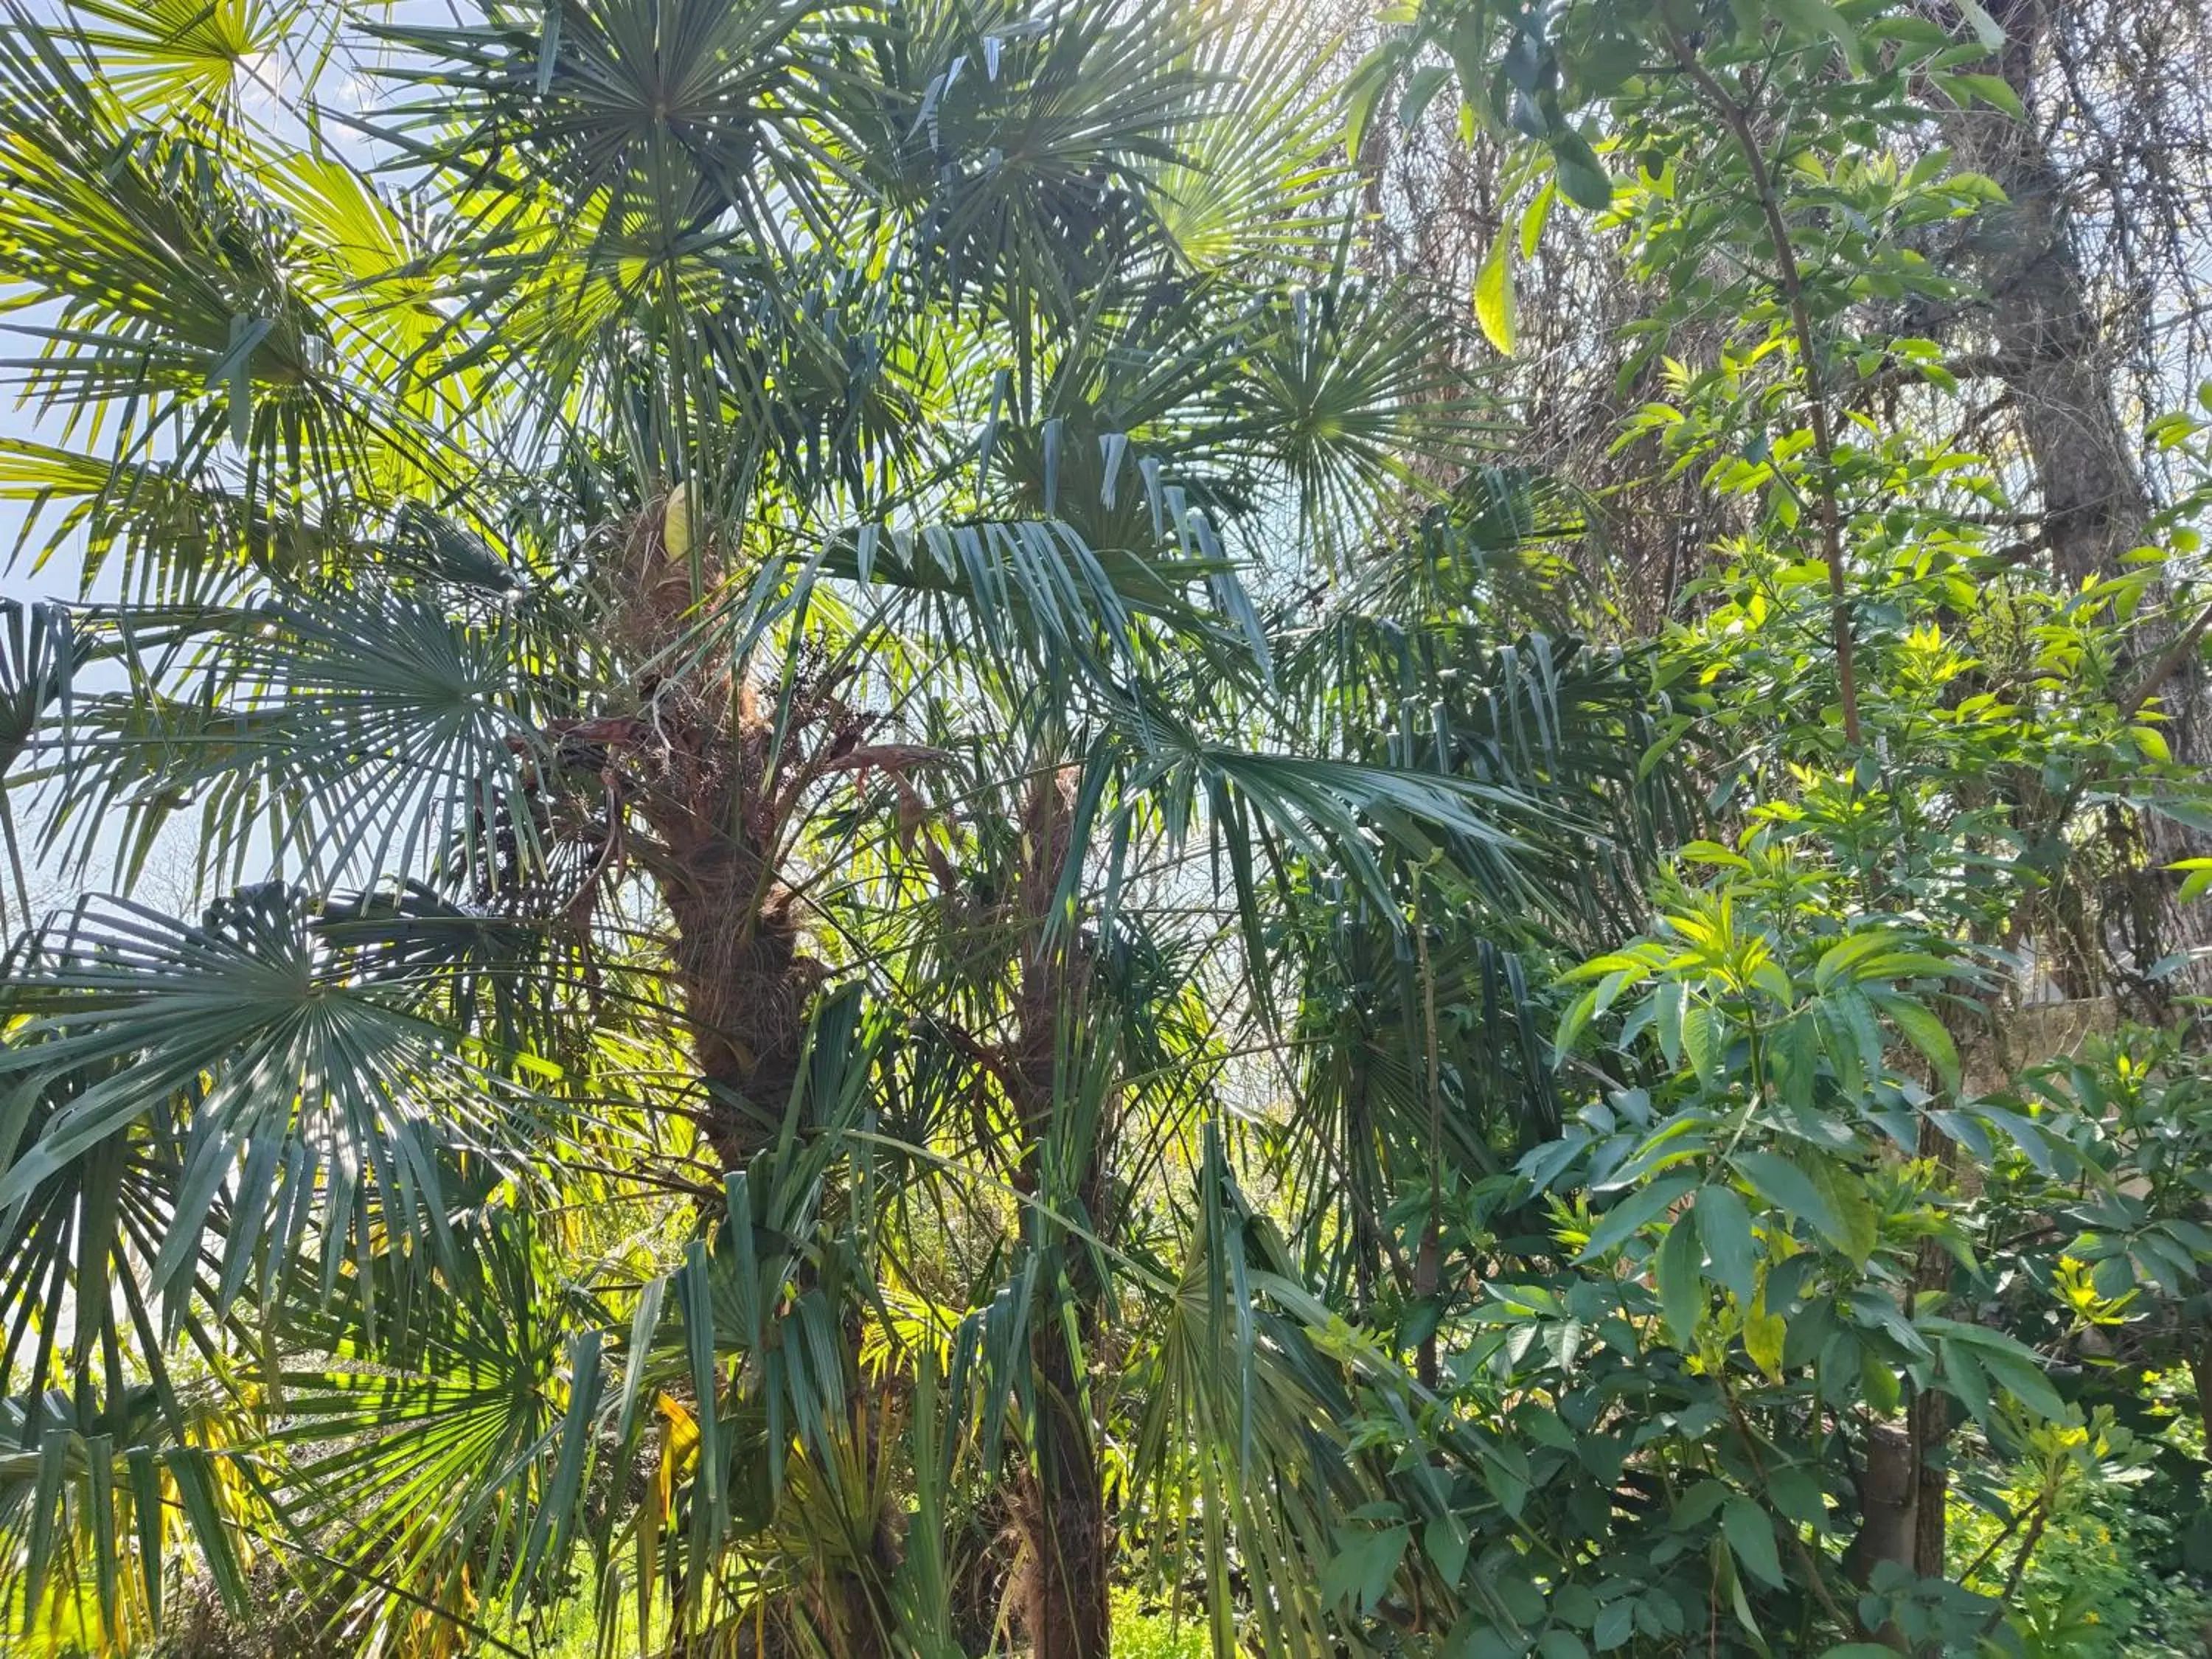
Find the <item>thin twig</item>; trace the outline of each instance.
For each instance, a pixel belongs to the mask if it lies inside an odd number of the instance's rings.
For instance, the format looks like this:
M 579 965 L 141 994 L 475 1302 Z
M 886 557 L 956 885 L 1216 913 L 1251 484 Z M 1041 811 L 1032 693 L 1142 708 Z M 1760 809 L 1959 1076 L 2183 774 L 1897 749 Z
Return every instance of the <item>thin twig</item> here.
M 1835 497 L 1833 434 L 1804 284 L 1765 160 L 1750 126 L 1747 111 L 1696 58 L 1692 47 L 1669 29 L 1679 65 L 1712 103 L 1731 131 L 1746 159 L 1775 250 L 1780 285 L 1790 312 L 1799 351 L 1809 423 L 1822 476 L 1816 497 L 1830 592 L 1832 629 L 1845 739 L 1856 750 L 1861 743 L 1853 634 L 1843 556 L 1841 525 Z
M 2131 720 L 2145 702 L 2180 668 L 2202 639 L 2208 627 L 2212 625 L 2212 605 L 2209 605 L 2198 612 L 2186 629 L 2156 659 L 2136 685 L 2120 700 L 2118 709 L 2122 720 Z
M 1996 1601 L 1997 1604 L 1982 1627 L 1982 1633 L 1985 1635 L 1994 1631 L 2003 1620 L 2008 1605 L 2017 1590 L 2028 1564 L 2038 1547 L 2048 1521 L 2050 1510 L 2048 1504 L 2039 1498 L 2039 1506 Z

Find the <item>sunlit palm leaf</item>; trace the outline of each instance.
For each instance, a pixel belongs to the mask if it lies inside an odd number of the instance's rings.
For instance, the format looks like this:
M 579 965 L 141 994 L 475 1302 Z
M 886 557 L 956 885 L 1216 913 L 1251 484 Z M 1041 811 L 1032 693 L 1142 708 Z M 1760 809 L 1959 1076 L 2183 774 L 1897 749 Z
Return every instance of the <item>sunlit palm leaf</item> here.
M 136 109 L 161 114 L 172 120 L 225 123 L 236 119 L 238 101 L 258 84 L 265 94 L 274 90 L 278 53 L 299 14 L 297 5 L 264 3 L 264 0 L 154 0 L 149 4 L 117 4 L 114 0 L 77 0 L 76 10 L 87 22 L 82 39 L 100 59 L 104 81 Z
M 477 1601 L 546 1596 L 551 1583 L 540 1571 L 564 1562 L 592 1460 L 590 1443 L 569 1435 L 574 1455 L 562 1455 L 564 1425 L 595 1422 L 604 1382 L 597 1332 L 572 1322 L 592 1310 L 566 1296 L 526 1218 L 498 1209 L 464 1226 L 450 1265 L 437 1282 L 410 1295 L 369 1341 L 355 1321 L 323 1311 L 310 1285 L 276 1316 L 279 1338 L 299 1356 L 248 1375 L 276 1425 L 267 1443 L 285 1459 L 283 1521 L 298 1536 L 356 1576 L 344 1603 L 404 1617 L 410 1606 L 466 1607 Z M 410 1592 L 418 1602 L 385 1602 L 394 1588 Z
M 383 37 L 405 51 L 387 73 L 399 83 L 421 88 L 418 101 L 387 119 L 388 129 L 442 164 L 471 173 L 519 159 L 567 216 L 586 216 L 606 230 L 640 218 L 659 261 L 672 257 L 684 237 L 712 226 L 722 211 L 738 211 L 763 241 L 780 195 L 803 206 L 813 201 L 822 138 L 822 56 L 806 31 L 820 9 L 816 0 L 757 0 L 735 6 L 692 0 L 648 5 L 635 0 L 565 0 L 556 9 L 490 5 L 484 23 L 469 27 L 385 29 Z
M 18 965 L 3 989 L 13 1026 L 0 1065 L 11 1116 L 0 1184 L 0 1237 L 20 1239 L 52 1183 L 73 1182 L 86 1159 L 109 1157 L 139 1125 L 159 1120 L 172 1127 L 179 1162 L 173 1214 L 146 1289 L 191 1288 L 204 1233 L 220 1222 L 222 1252 L 219 1304 L 255 1274 L 264 1286 L 302 1259 L 319 1259 L 323 1285 L 334 1288 L 349 1255 L 386 1235 L 412 1239 L 421 1262 L 451 1259 L 448 1210 L 454 1160 L 465 1155 L 499 1167 L 526 1139 L 520 1105 L 447 1035 L 414 1012 L 410 987 L 357 982 L 349 961 L 317 941 L 298 896 L 272 886 L 222 902 L 196 927 L 123 902 L 88 910 L 54 927 Z
M 88 765 L 47 769 L 49 841 L 78 865 L 118 832 L 135 860 L 172 817 L 198 798 L 202 811 L 201 869 L 219 879 L 237 879 L 255 842 L 321 880 L 356 880 L 447 857 L 489 889 L 495 871 L 533 872 L 543 853 L 525 764 L 541 746 L 522 681 L 523 637 L 512 616 L 496 608 L 449 607 L 425 593 L 372 584 L 247 608 L 185 614 L 126 613 L 106 631 L 111 647 L 148 680 L 145 690 L 86 703 Z
M 196 468 L 228 440 L 241 453 L 248 495 L 331 483 L 404 456 L 418 464 L 437 446 L 364 382 L 349 380 L 332 355 L 329 328 L 302 276 L 294 228 L 205 147 L 135 130 L 74 59 L 63 38 L 20 16 L 0 40 L 0 290 L 14 306 L 50 305 L 55 319 L 16 325 L 44 349 L 28 379 L 34 394 L 75 424 L 104 410 L 133 446 L 166 426 L 179 465 Z

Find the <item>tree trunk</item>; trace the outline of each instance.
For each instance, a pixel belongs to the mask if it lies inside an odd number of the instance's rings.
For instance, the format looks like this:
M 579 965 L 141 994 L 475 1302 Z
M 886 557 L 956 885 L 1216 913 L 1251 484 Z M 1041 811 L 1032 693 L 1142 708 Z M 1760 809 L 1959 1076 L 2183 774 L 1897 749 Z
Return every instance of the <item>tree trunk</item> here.
M 719 790 L 707 789 L 698 798 L 647 804 L 647 813 L 662 843 L 659 886 L 677 928 L 672 951 L 698 1073 L 709 1091 L 706 1109 L 708 1135 L 725 1170 L 741 1170 L 778 1129 L 797 1076 L 809 1008 L 822 976 L 819 965 L 805 957 L 783 891 L 757 848 L 728 825 L 730 802 Z M 761 734 L 708 731 L 697 737 L 740 757 Z
M 1089 1407 L 1063 1330 L 1039 1331 L 1031 1352 L 1037 1395 L 1032 1434 L 1032 1464 L 1017 1485 L 1015 1512 L 1028 1556 L 1019 1600 L 1033 1659 L 1108 1659 L 1110 1635 L 1109 1606 L 1111 1538 Z
M 1875 1423 L 1868 1426 L 1863 1466 L 1856 1480 L 1861 1524 L 1844 1559 L 1844 1570 L 1854 1583 L 1866 1585 L 1875 1566 L 1886 1562 L 1911 1566 L 1917 1558 L 1916 1529 L 1920 1481 L 1915 1465 L 1912 1437 L 1907 1429 L 1893 1424 Z
M 1109 1590 L 1113 1542 L 1087 1390 L 1074 1348 L 1096 1335 L 1102 1291 L 1084 1244 L 1062 1234 L 1060 1266 L 1074 1315 L 1073 1340 L 1050 1291 L 1033 1311 L 1029 1358 L 1036 1398 L 1028 1458 L 1016 1480 L 1012 1509 L 1024 1542 L 1024 1568 L 1018 1601 L 1034 1659 L 1108 1659 L 1110 1634 Z M 1073 775 L 1048 769 L 1031 783 L 1024 814 L 1024 850 L 1017 894 L 1016 1050 L 1009 1078 L 1024 1142 L 1015 1182 L 1020 1190 L 1052 1206 L 1073 1201 L 1093 1220 L 1099 1215 L 1100 1147 L 1054 1144 L 1054 1130 L 1074 1127 L 1062 1118 L 1073 1033 L 1080 1032 L 1085 963 L 1073 928 L 1062 926 L 1050 940 L 1051 907 L 1072 853 Z M 1047 1158 L 1054 1153 L 1063 1166 L 1048 1171 Z
M 2066 220 L 2068 184 L 2036 118 L 2038 67 L 2052 40 L 2052 0 L 1994 0 L 1986 9 L 2006 34 L 1999 72 L 2030 113 L 2025 120 L 1993 108 L 1954 109 L 1946 119 L 1946 134 L 1960 165 L 1992 178 L 2008 199 L 1978 217 L 1971 248 L 1984 286 L 1997 374 L 2005 386 L 2041 495 L 2041 536 L 2057 578 L 2069 590 L 2122 573 L 2124 556 L 2145 541 L 2151 509 L 2134 434 L 2119 416 L 2111 349 Z M 2212 945 L 2212 906 L 2178 904 L 2170 863 L 2212 850 L 2212 841 L 2153 812 L 2143 817 L 2140 865 L 2125 893 L 2099 921 L 2116 965 L 2139 977 L 2164 952 Z M 2212 698 L 2198 642 L 2182 617 L 2128 670 L 2158 699 L 2167 743 L 2179 763 L 2200 766 L 2212 761 Z M 2182 988 L 2212 991 L 2212 963 L 2205 963 Z M 2126 988 L 2160 995 L 2143 980 Z
M 2027 120 L 1984 106 L 1954 111 L 1946 131 L 1960 167 L 1988 174 L 2004 191 L 2008 201 L 1977 219 L 1972 247 L 1987 297 L 1986 321 L 1994 337 L 1995 361 L 2009 394 L 2042 496 L 2041 527 L 2057 577 L 2070 589 L 2120 569 L 2122 556 L 2141 543 L 2150 507 L 2136 457 L 2134 438 L 2118 416 L 2104 329 L 2093 307 L 2081 265 L 2065 223 L 2065 183 L 2034 119 L 2036 68 L 2049 23 L 2045 0 L 1998 0 L 1987 8 L 2007 37 L 2000 64 L 2002 76 L 2032 113 Z
M 675 927 L 670 949 L 696 1070 L 707 1092 L 702 1127 L 725 1170 L 741 1170 L 779 1128 L 798 1073 L 809 1011 L 824 972 L 802 951 L 800 931 L 777 866 L 786 822 L 807 789 L 858 743 L 866 721 L 840 702 L 834 681 L 796 684 L 781 707 L 781 731 L 756 708 L 751 689 L 724 651 L 705 650 L 678 677 L 661 678 L 650 665 L 684 656 L 702 601 L 729 578 L 723 550 L 708 537 L 691 560 L 693 526 L 674 510 L 680 491 L 664 506 L 647 507 L 610 547 L 602 577 L 614 598 L 606 620 L 611 641 L 644 669 L 632 692 L 640 711 L 578 724 L 562 733 L 564 757 L 574 768 L 599 767 L 610 817 L 639 818 L 651 835 L 620 847 L 652 876 Z
M 572 768 L 598 768 L 609 818 L 641 821 L 646 832 L 630 842 L 619 822 L 609 832 L 652 878 L 673 923 L 669 949 L 696 1075 L 706 1093 L 699 1127 L 725 1173 L 743 1170 L 779 1133 L 802 1066 L 808 1020 L 826 970 L 802 950 L 802 934 L 778 860 L 786 852 L 785 825 L 814 785 L 854 751 L 868 722 L 840 702 L 834 679 L 793 685 L 780 706 L 780 727 L 762 715 L 734 664 L 709 650 L 681 678 L 642 678 L 632 690 L 642 712 L 580 723 L 562 733 L 563 757 Z M 765 1659 L 828 1649 L 834 1659 L 884 1659 L 893 1650 L 889 1589 L 902 1552 L 895 1506 L 879 1515 L 860 1559 L 823 1563 L 818 1578 L 793 1598 L 812 1636 L 802 1638 L 781 1624 L 748 1620 L 701 1637 L 701 1648 L 719 1650 L 726 1636 Z M 608 619 L 615 640 L 642 665 L 681 654 L 700 600 L 691 565 L 668 541 L 663 511 L 649 508 L 630 527 L 605 575 L 619 597 Z M 884 1383 L 859 1377 L 848 1430 L 863 1442 L 860 1464 L 873 1468 Z M 711 588 L 728 574 L 711 544 L 702 551 L 701 568 Z M 858 1330 L 848 1323 L 848 1363 L 857 1375 Z

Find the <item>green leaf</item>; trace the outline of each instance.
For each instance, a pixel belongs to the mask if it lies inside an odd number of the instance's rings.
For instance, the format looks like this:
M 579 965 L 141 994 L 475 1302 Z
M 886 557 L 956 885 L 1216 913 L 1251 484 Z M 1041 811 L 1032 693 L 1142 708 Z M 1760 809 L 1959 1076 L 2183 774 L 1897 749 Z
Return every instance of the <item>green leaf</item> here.
M 1814 978 L 1816 989 L 1825 992 L 1837 978 L 1866 959 L 1881 952 L 1897 943 L 1898 935 L 1887 930 L 1878 929 L 1850 936 L 1825 950 L 1815 966 Z
M 1718 1282 L 1734 1296 L 1741 1306 L 1748 1309 L 1755 1295 L 1757 1253 L 1749 1212 L 1740 1194 L 1726 1185 L 1711 1185 L 1700 1189 L 1694 1211 L 1700 1237 Z
M 1595 1597 L 1585 1585 L 1570 1581 L 1557 1585 L 1552 1592 L 1551 1600 L 1554 1618 L 1578 1629 L 1589 1629 L 1595 1624 L 1599 1610 Z
M 1861 1357 L 1861 1390 L 1869 1407 L 1879 1416 L 1887 1416 L 1897 1411 L 1902 1397 L 1902 1383 L 1899 1374 L 1871 1351 L 1865 1351 Z
M 1502 234 L 1494 238 L 1477 274 L 1473 294 L 1476 316 L 1486 337 L 1502 355 L 1512 356 L 1516 349 L 1517 335 L 1510 236 Z
M 1820 1484 L 1814 1474 L 1804 1466 L 1782 1465 L 1769 1470 L 1768 1492 L 1777 1510 L 1789 1521 L 1825 1530 L 1827 1524 L 1827 1512 Z
M 1464 1569 L 1471 1540 L 1466 1529 L 1455 1517 L 1445 1516 L 1430 1521 L 1423 1528 L 1423 1547 L 1447 1583 L 1457 1584 Z
M 1611 207 L 1613 186 L 1590 144 L 1578 133 L 1569 128 L 1552 137 L 1550 145 L 1559 190 L 1572 203 L 1590 211 L 1604 211 Z
M 1630 1195 L 1610 1209 L 1593 1230 L 1588 1244 L 1577 1259 L 1578 1265 L 1595 1261 L 1618 1248 L 1644 1225 L 1651 1221 L 1694 1187 L 1694 1180 L 1685 1175 L 1661 1180 Z
M 1545 183 L 1535 193 L 1522 214 L 1519 230 L 1519 250 L 1524 260 L 1534 258 L 1552 208 L 1559 192 L 1555 180 Z
M 1554 1036 L 1553 1049 L 1553 1066 L 1562 1066 L 1595 1012 L 1599 988 L 1590 987 L 1580 995 L 1560 1022 Z
M 1772 1522 L 1764 1510 L 1747 1498 L 1735 1497 L 1729 1499 L 1723 1510 L 1723 1530 L 1732 1553 L 1757 1577 L 1777 1589 L 1785 1586 L 1778 1558 Z
M 1376 58 L 1363 65 L 1347 89 L 1345 143 L 1347 158 L 1357 164 L 1361 157 L 1366 132 L 1380 100 L 1392 80 L 1395 64 L 1383 62 L 1384 53 L 1377 53 Z
M 1490 1589 L 1509 1616 L 1525 1626 L 1540 1624 L 1546 1619 L 1547 1605 L 1543 1594 L 1527 1574 L 1527 1568 L 1516 1566 L 1510 1558 L 1490 1567 Z M 1505 1650 L 1509 1656 L 1516 1656 L 1523 1650 L 1518 1644 Z
M 1885 951 L 1869 959 L 1860 966 L 1856 977 L 1866 979 L 1893 979 L 1918 977 L 1948 977 L 1958 974 L 1958 965 L 1925 951 Z
M 32 1492 L 31 1518 L 22 1559 L 22 1601 L 26 1607 L 36 1607 L 53 1551 L 56 1513 L 61 1506 L 71 1436 L 64 1428 L 49 1428 L 42 1434 Z
M 1339 1550 L 1321 1574 L 1320 1589 L 1324 1601 L 1333 1606 L 1353 1597 L 1363 1612 L 1380 1603 L 1399 1565 L 1409 1537 L 1409 1528 L 1403 1524 L 1376 1528 L 1361 1528 L 1338 1534 Z
M 1624 1646 L 1633 1635 L 1634 1602 L 1633 1598 L 1624 1598 L 1607 1603 L 1599 1612 L 1594 1623 L 1593 1639 L 1595 1648 L 1601 1652 Z
M 1956 73 L 1944 77 L 1951 87 L 1967 93 L 2016 119 L 2024 119 L 2027 112 L 2017 94 L 2008 82 L 1998 75 L 1974 73 Z
M 701 1496 L 715 1516 L 718 1532 L 725 1501 L 720 1478 L 722 1462 L 717 1432 L 716 1396 L 720 1382 L 714 1343 L 714 1313 L 705 1243 L 696 1237 L 688 1242 L 685 1263 L 677 1270 L 672 1279 L 683 1319 L 701 1448 L 699 1464 Z
M 1683 1020 L 1686 994 L 1680 982 L 1670 980 L 1662 983 L 1654 993 L 1655 1019 L 1654 1027 L 1663 1056 L 1670 1068 L 1680 1065 L 1683 1053 Z
M 1543 1659 L 1589 1659 L 1589 1649 L 1579 1637 L 1563 1628 L 1554 1627 L 1547 1631 L 1538 1638 L 1537 1650 Z
M 1820 1158 L 1814 1165 L 1811 1175 L 1837 1224 L 1828 1235 L 1832 1243 L 1856 1265 L 1863 1266 L 1871 1255 L 1878 1240 L 1879 1221 L 1864 1182 L 1850 1167 Z
M 169 1473 L 196 1543 L 203 1553 L 226 1606 L 240 1610 L 248 1603 L 244 1574 L 231 1543 L 231 1532 L 222 1518 L 208 1454 L 199 1447 L 175 1449 L 167 1458 Z
M 1923 1316 L 1917 1322 L 1923 1332 L 1958 1348 L 1968 1349 L 1990 1379 L 2039 1416 L 2063 1419 L 2068 1408 L 2050 1381 L 2038 1356 L 2005 1332 L 1937 1316 Z
M 1923 1005 L 1899 993 L 1869 990 L 1868 998 L 1886 1012 L 1908 1040 L 1930 1062 L 1944 1088 L 1955 1093 L 1960 1084 L 1960 1063 L 1954 1042 L 1936 1014 Z
M 1787 1324 L 1782 1315 L 1764 1310 L 1763 1302 L 1755 1302 L 1743 1319 L 1743 1340 L 1747 1353 L 1760 1369 L 1778 1382 L 1782 1378 L 1787 1336 Z
M 1711 1088 L 1718 1078 L 1727 1033 L 1726 1021 L 1719 1012 L 1703 1002 L 1692 1002 L 1683 1011 L 1680 1029 L 1681 1046 L 1699 1082 Z
M 1970 1346 L 1948 1338 L 1940 1338 L 1937 1343 L 1943 1379 L 1951 1392 L 1966 1406 L 1975 1422 L 1985 1425 L 1990 1421 L 1992 1402 L 1990 1382 Z
M 1839 1232 L 1838 1222 L 1814 1183 L 1798 1166 L 1779 1155 L 1759 1150 L 1737 1153 L 1734 1164 L 1766 1201 L 1786 1218 L 1806 1219 L 1825 1236 L 1832 1238 Z
M 2169 870 L 2185 872 L 2185 877 L 2177 897 L 2183 902 L 2197 899 L 2212 889 L 2212 858 L 2198 857 L 2174 861 L 2166 866 Z
M 1974 30 L 1978 41 L 1985 52 L 1994 53 L 2001 50 L 2005 44 L 2006 35 L 2004 29 L 1978 0 L 1955 0 L 1957 9 Z
M 551 1544 L 556 1561 L 562 1559 L 561 1547 L 568 1542 L 586 1468 L 587 1454 L 593 1449 L 592 1428 L 604 1380 L 599 1362 L 603 1338 L 597 1330 L 585 1330 L 571 1337 L 568 1354 L 571 1378 L 570 1398 L 559 1442 L 560 1449 L 554 1479 L 539 1504 L 513 1593 L 514 1608 L 519 1609 L 532 1586 L 537 1568 Z
M 1729 1584 L 1732 1609 L 1740 1625 L 1751 1637 L 1758 1650 L 1762 1653 L 1771 1651 L 1754 1616 L 1745 1593 L 1741 1575 L 1738 1572 L 1729 1575 Z
M 1808 40 L 1826 35 L 1837 43 L 1848 64 L 1856 71 L 1862 65 L 1860 45 L 1856 33 L 1840 13 L 1828 0 L 1770 0 L 1771 9 L 1792 33 Z
M 1800 1013 L 1790 1018 L 1778 1036 L 1771 1038 L 1767 1048 L 1767 1065 L 1784 1103 L 1799 1112 L 1810 1112 L 1819 1077 L 1820 1033 L 1816 1021 Z
M 1690 1213 L 1676 1218 L 1659 1250 L 1655 1268 L 1657 1288 L 1665 1320 L 1677 1348 L 1687 1352 L 1694 1347 L 1696 1328 L 1703 1307 L 1699 1274 L 1702 1256 Z
M 1409 130 L 1418 126 L 1436 94 L 1450 81 L 1452 71 L 1447 64 L 1431 64 L 1419 67 L 1409 79 L 1407 90 L 1401 101 L 1399 117 L 1401 127 Z

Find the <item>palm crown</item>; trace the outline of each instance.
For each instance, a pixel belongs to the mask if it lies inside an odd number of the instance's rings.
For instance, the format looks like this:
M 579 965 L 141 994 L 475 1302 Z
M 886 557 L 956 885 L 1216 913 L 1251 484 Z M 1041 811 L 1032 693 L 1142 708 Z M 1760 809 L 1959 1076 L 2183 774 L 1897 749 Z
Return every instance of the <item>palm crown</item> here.
M 1115 1555 L 1187 1564 L 1206 1582 L 1216 1638 L 1310 1653 L 1335 1639 L 1312 1577 L 1332 1523 L 1401 1476 L 1344 1450 L 1344 1376 L 1313 1292 L 1401 1267 L 1407 1182 L 1486 1170 L 1556 1111 L 1532 1052 L 1524 957 L 1599 925 L 1667 788 L 1639 776 L 1645 716 L 1619 666 L 1538 635 L 1500 650 L 1487 562 L 1574 528 L 1566 505 L 1502 469 L 1446 312 L 1365 278 L 1326 95 L 1291 75 L 1296 24 L 1157 0 L 1050 6 L 641 0 L 490 7 L 450 27 L 386 27 L 240 3 L 14 15 L 0 45 L 0 268 L 39 352 L 20 372 L 52 441 L 8 441 L 0 469 L 99 601 L 9 610 L 1 803 L 52 865 L 114 859 L 123 891 L 23 932 L 9 957 L 0 1099 L 6 1370 L 0 1525 L 24 1571 L 10 1614 L 52 1643 L 137 1641 L 175 1599 L 178 1547 L 234 1604 L 256 1571 L 319 1580 L 304 1617 L 361 1650 L 448 1651 L 519 1629 L 589 1572 L 609 1644 L 946 1653 L 1005 1626 L 1052 1658 L 1103 1655 Z M 205 910 L 171 918 L 127 896 L 152 848 L 189 835 Z M 1414 951 L 1488 1012 L 1482 1030 L 1442 1030 L 1407 970 Z M 374 76 L 366 121 L 318 101 L 346 65 Z M 1256 1170 L 1299 1224 L 1295 1249 L 1243 1191 Z

